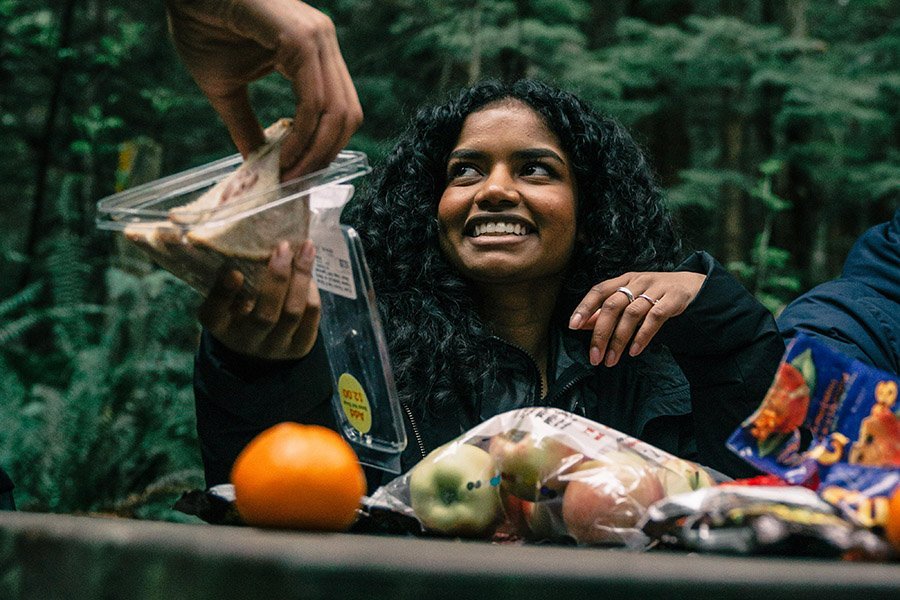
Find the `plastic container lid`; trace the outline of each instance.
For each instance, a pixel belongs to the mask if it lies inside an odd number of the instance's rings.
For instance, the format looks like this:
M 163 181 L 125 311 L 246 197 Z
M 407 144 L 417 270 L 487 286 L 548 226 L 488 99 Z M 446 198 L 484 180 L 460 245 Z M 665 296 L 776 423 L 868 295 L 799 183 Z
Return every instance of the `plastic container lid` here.
M 154 222 L 168 219 L 170 210 L 190 203 L 238 168 L 244 162 L 240 154 L 235 155 L 137 186 L 104 198 L 98 201 L 96 224 L 99 229 L 121 230 L 130 224 Z M 238 202 L 227 204 L 215 209 L 199 210 L 192 213 L 182 213 L 193 217 L 172 225 L 188 230 L 196 223 L 244 218 L 248 215 L 305 197 L 316 188 L 346 182 L 371 171 L 367 157 L 363 152 L 342 151 L 330 165 L 326 168 L 280 184 L 275 191 L 276 199 L 266 204 L 246 211 L 245 207 L 252 205 L 257 195 L 247 195 Z M 272 193 L 274 190 L 265 190 L 259 193 Z
M 296 248 L 308 237 L 309 195 L 319 189 L 347 182 L 371 171 L 366 154 L 343 150 L 328 167 L 268 189 L 257 190 L 237 196 L 233 200 L 211 208 L 184 208 L 238 169 L 244 160 L 238 154 L 108 196 L 97 203 L 96 226 L 101 229 L 121 231 L 163 267 L 206 295 L 223 267 L 235 268 L 244 274 L 246 288 L 252 292 L 274 246 L 284 239 Z

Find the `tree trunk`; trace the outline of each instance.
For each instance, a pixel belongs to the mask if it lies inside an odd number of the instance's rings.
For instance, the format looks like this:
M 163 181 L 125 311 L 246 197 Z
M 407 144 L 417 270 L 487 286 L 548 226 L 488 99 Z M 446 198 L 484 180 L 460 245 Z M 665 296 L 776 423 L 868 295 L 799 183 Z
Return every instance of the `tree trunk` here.
M 468 72 L 468 82 L 470 86 L 479 80 L 481 76 L 482 50 L 481 43 L 481 19 L 482 11 L 480 2 L 476 2 L 472 12 L 472 18 L 473 22 L 472 29 L 472 48 Z
M 801 177 L 794 168 L 794 173 L 788 188 L 804 191 L 803 197 L 794 202 L 793 217 L 796 223 L 794 230 L 798 232 L 794 237 L 796 248 L 796 254 L 805 254 L 803 261 L 806 265 L 807 286 L 826 280 L 828 224 L 820 194 L 810 192 L 810 183 L 805 175 Z M 786 4 L 788 25 L 791 39 L 800 39 L 808 37 L 808 25 L 807 16 L 809 8 L 809 0 L 789 0 Z M 786 144 L 791 145 L 799 140 L 789 139 Z
M 808 37 L 808 24 L 807 17 L 809 0 L 788 0 L 787 5 L 789 13 L 791 33 L 791 38 L 799 39 Z
M 96 149 L 92 144 L 92 151 L 81 156 L 82 187 L 82 201 L 78 207 L 80 211 L 79 228 L 79 234 L 86 238 L 95 231 L 93 220 L 93 206 L 98 196 L 98 183 L 101 179 L 103 170 L 97 156 Z M 106 0 L 90 0 L 87 4 L 89 8 L 88 17 L 94 29 L 93 39 L 100 40 L 109 32 L 109 21 Z M 95 103 L 103 103 L 102 91 L 103 85 L 101 77 L 92 77 L 79 96 L 81 105 L 74 110 L 83 110 Z M 97 52 L 101 51 L 97 42 L 92 42 L 89 48 L 89 52 Z
M 739 261 L 744 257 L 744 193 L 736 184 L 727 183 L 723 191 L 724 201 L 723 230 L 724 234 L 723 247 L 723 256 L 726 262 Z M 744 138 L 744 127 L 743 120 L 740 115 L 726 108 L 726 117 L 722 132 L 723 168 L 733 172 L 739 172 Z
M 827 219 L 823 218 L 819 218 L 815 223 L 814 236 L 812 247 L 810 251 L 809 276 L 812 282 L 819 283 L 828 279 L 828 244 L 829 230 Z M 816 213 L 821 215 L 822 211 Z
M 452 72 L 453 62 L 449 55 L 444 57 L 441 68 L 438 84 L 438 89 L 439 97 L 444 97 L 446 94 L 450 84 L 450 79 Z
M 42 134 L 39 140 L 36 154 L 37 164 L 37 171 L 32 202 L 32 212 L 26 236 L 24 251 L 27 261 L 19 282 L 19 288 L 24 287 L 31 278 L 32 266 L 44 216 L 45 200 L 52 158 L 53 143 L 57 120 L 60 110 L 69 62 L 69 58 L 59 58 L 51 84 L 51 91 Z M 56 49 L 56 53 L 70 45 L 73 26 L 76 0 L 66 0 L 61 12 L 59 41 Z
M 615 26 L 621 18 L 629 15 L 630 2 L 626 0 L 605 0 L 601 2 L 590 2 L 591 15 L 586 26 L 589 40 L 588 45 L 591 48 L 603 47 L 613 44 L 615 39 Z

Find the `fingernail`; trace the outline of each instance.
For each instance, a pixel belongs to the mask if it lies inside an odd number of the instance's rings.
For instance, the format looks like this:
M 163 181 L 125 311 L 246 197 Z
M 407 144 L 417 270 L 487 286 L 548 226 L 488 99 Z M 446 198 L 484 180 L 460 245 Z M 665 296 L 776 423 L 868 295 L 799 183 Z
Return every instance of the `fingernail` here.
M 589 355 L 591 365 L 596 366 L 600 364 L 602 357 L 599 348 L 595 347 L 591 347 Z
M 316 251 L 314 244 L 309 242 L 304 245 L 302 253 L 303 260 L 311 265 L 315 257 Z
M 580 313 L 575 313 L 570 317 L 569 328 L 572 329 L 577 329 L 582 323 L 584 319 Z
M 282 241 L 277 246 L 274 258 L 274 263 L 278 266 L 284 266 L 288 265 L 291 259 L 290 246 L 287 241 Z
M 606 359 L 605 364 L 608 368 L 614 366 L 616 362 L 617 356 L 616 352 L 612 350 L 608 350 L 606 355 Z
M 632 344 L 629 350 L 629 355 L 633 357 L 638 355 L 641 351 L 642 349 L 640 345 L 636 343 Z
M 315 258 L 315 245 L 308 241 L 301 246 L 299 252 L 295 255 L 294 264 L 295 268 L 300 270 L 307 271 L 311 269 Z

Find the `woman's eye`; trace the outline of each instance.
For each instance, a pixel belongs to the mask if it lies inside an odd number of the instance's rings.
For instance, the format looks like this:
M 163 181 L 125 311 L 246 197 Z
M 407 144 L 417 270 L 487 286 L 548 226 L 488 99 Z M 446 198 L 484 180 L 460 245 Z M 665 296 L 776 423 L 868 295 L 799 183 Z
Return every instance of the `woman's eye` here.
M 549 177 L 555 174 L 551 168 L 541 163 L 530 163 L 525 165 L 522 171 L 522 175 L 528 177 L 528 176 L 537 177 Z
M 466 178 L 477 177 L 479 174 L 477 170 L 474 166 L 467 164 L 456 164 L 451 166 L 448 172 L 448 179 L 451 180 L 462 178 Z

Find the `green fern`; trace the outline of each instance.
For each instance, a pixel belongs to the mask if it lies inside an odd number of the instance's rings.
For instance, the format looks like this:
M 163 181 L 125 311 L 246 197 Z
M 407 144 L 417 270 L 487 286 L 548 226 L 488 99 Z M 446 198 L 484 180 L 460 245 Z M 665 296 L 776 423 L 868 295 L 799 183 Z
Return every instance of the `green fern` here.
M 55 305 L 62 308 L 84 303 L 89 298 L 89 266 L 84 259 L 84 242 L 73 232 L 64 230 L 49 238 L 42 248 L 48 253 L 44 262 L 49 284 L 48 287 Z M 57 343 L 65 354 L 72 355 L 87 344 L 91 326 L 82 319 L 70 319 L 62 318 L 54 320 L 53 329 Z
M 37 314 L 29 314 L 12 321 L 0 324 L 0 345 L 5 345 L 19 338 L 41 321 L 43 315 Z
M 32 283 L 7 299 L 0 301 L 0 318 L 23 309 L 33 304 L 43 291 L 44 285 L 44 281 L 37 281 Z
M 102 305 L 77 300 L 84 293 L 76 287 L 66 288 L 66 278 L 50 274 L 56 267 L 47 269 L 59 303 L 13 319 L 7 318 L 29 308 L 27 299 L 38 292 L 31 290 L 4 302 L 6 321 L 0 321 L 0 338 L 14 339 L 29 329 L 45 327 L 70 337 L 53 336 L 55 353 L 62 357 L 65 371 L 19 387 L 19 394 L 0 411 L 11 425 L 0 432 L 0 460 L 16 481 L 17 503 L 26 510 L 65 512 L 119 512 L 128 516 L 155 518 L 178 518 L 166 505 L 178 491 L 203 486 L 193 413 L 192 370 L 198 327 L 194 315 L 198 295 L 169 275 L 154 272 L 140 278 L 111 268 L 106 273 L 108 303 Z M 0 381 L 20 381 L 13 365 L 0 360 Z M 0 346 L 27 366 L 26 353 L 16 354 L 14 346 Z M 71 325 L 76 320 L 84 324 L 83 336 L 74 336 Z

